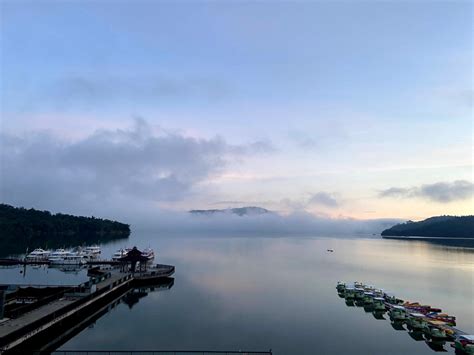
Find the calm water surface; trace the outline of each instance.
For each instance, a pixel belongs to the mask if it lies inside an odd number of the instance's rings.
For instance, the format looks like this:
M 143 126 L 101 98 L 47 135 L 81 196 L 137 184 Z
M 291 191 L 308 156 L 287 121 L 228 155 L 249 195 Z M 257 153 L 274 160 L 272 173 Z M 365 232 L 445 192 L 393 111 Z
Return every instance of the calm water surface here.
M 418 241 L 405 241 L 364 238 L 345 239 L 335 238 L 157 238 L 145 234 L 132 236 L 130 242 L 120 242 L 103 246 L 103 256 L 110 256 L 116 249 L 127 245 L 152 246 L 157 254 L 156 262 L 176 265 L 175 284 L 170 290 L 149 293 L 132 306 L 122 302 L 61 347 L 61 349 L 135 349 L 234 350 L 245 349 L 264 350 L 273 349 L 274 354 L 429 354 L 433 352 L 425 341 L 413 339 L 406 330 L 396 330 L 388 319 L 377 319 L 362 307 L 349 307 L 337 294 L 335 287 L 337 280 L 353 281 L 357 280 L 390 290 L 403 299 L 430 304 L 457 316 L 458 328 L 474 333 L 474 249 L 446 247 Z M 85 272 L 67 275 L 57 270 L 28 268 L 24 276 L 16 269 L 0 270 L 2 282 L 31 282 L 44 284 L 61 282 L 65 284 L 86 280 Z M 453 352 L 447 343 L 443 349 Z M 326 249 L 335 249 L 332 254 Z

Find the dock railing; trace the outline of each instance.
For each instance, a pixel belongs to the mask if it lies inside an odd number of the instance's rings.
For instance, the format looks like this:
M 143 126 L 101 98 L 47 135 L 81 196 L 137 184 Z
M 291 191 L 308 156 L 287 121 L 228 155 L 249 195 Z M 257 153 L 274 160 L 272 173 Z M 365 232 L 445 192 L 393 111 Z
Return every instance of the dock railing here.
M 130 351 L 122 350 L 111 351 L 103 350 L 66 350 L 62 351 L 54 351 L 47 354 L 62 355 L 128 355 L 126 354 L 133 355 L 143 354 L 146 355 L 155 355 L 153 354 L 161 355 L 165 354 L 170 355 L 174 355 L 178 354 L 181 355 L 188 354 L 193 355 L 197 354 L 204 355 L 210 354 L 217 355 L 231 354 L 250 355 L 263 354 L 272 355 L 272 350 L 264 351 L 249 351 L 243 350 L 235 351 L 216 351 L 214 350 L 202 351 L 178 350 L 174 351 L 166 350 L 134 350 Z M 43 355 L 43 353 L 33 353 L 36 355 Z

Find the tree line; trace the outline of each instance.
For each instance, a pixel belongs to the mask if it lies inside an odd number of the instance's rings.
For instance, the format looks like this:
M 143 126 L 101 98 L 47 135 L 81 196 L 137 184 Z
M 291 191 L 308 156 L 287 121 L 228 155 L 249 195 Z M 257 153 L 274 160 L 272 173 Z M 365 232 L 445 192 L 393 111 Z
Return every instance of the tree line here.
M 0 255 L 5 255 L 25 252 L 26 248 L 32 249 L 39 247 L 57 248 L 57 247 L 99 243 L 128 237 L 130 233 L 130 225 L 115 221 L 93 217 L 89 217 L 75 216 L 61 213 L 53 214 L 48 211 L 42 211 L 34 209 L 19 208 L 4 204 L 0 204 Z

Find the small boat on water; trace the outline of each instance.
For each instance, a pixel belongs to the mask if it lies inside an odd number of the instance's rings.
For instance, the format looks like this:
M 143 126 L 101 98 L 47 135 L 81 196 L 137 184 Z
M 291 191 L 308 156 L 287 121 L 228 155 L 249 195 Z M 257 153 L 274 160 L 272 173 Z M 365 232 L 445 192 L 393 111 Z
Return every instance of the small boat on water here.
M 39 248 L 37 248 L 27 255 L 26 258 L 27 261 L 47 261 L 50 254 L 50 251 Z
M 363 300 L 365 304 L 373 304 L 374 302 L 374 298 L 375 296 L 373 292 L 364 292 L 363 296 Z
M 421 305 L 420 303 L 416 302 L 405 302 L 401 305 L 406 308 L 416 312 L 425 314 L 435 312 L 441 312 L 441 309 L 437 308 L 434 308 L 429 305 Z
M 403 303 L 403 300 L 399 299 L 394 295 L 390 293 L 384 293 L 384 297 L 386 301 L 387 302 L 394 305 L 399 305 Z
M 426 328 L 425 326 L 425 330 L 432 338 L 443 339 L 450 337 L 453 337 L 454 333 L 454 330 L 448 326 L 445 322 L 436 320 L 428 320 Z
M 449 314 L 434 312 L 430 312 L 432 313 L 427 313 L 426 316 L 432 319 L 442 321 L 448 324 L 448 325 L 455 326 L 456 324 L 456 318 L 457 317 L 448 315 Z
M 57 256 L 49 258 L 50 263 L 54 265 L 82 265 L 86 263 L 87 262 L 85 257 L 79 253 L 71 252 L 67 252 L 61 256 Z
M 336 286 L 337 291 L 340 292 L 344 292 L 346 288 L 346 284 L 343 282 L 341 282 L 339 281 Z
M 148 247 L 149 248 L 144 249 L 142 253 L 142 256 L 146 257 L 149 261 L 155 258 L 154 250 Z
M 112 257 L 112 260 L 118 260 L 123 257 L 127 256 L 128 252 L 133 249 L 129 248 L 121 248 L 114 253 Z
M 454 348 L 465 353 L 466 354 L 474 354 L 474 335 L 470 335 L 464 334 L 463 335 L 459 335 L 454 341 Z
M 427 325 L 426 315 L 419 313 L 408 313 L 407 322 L 410 327 L 414 329 L 424 329 Z
M 354 299 L 355 297 L 355 288 L 353 287 L 346 287 L 345 290 L 344 294 L 346 299 Z
M 402 306 L 396 305 L 394 305 L 390 307 L 389 312 L 390 316 L 395 320 L 405 320 L 406 318 L 406 309 Z
M 364 299 L 364 294 L 365 292 L 364 288 L 360 287 L 356 287 L 355 290 L 355 298 L 356 300 L 360 300 Z
M 56 249 L 55 251 L 51 252 L 47 259 L 51 262 L 54 261 L 52 260 L 56 261 L 62 258 L 69 253 L 71 252 L 64 249 Z
M 99 246 L 95 245 L 91 245 L 93 246 L 88 246 L 83 249 L 82 252 L 85 254 L 89 255 L 93 257 L 97 257 L 100 253 L 101 255 L 101 250 Z
M 385 303 L 385 299 L 382 297 L 374 297 L 373 299 L 374 309 L 377 311 L 385 311 L 386 309 Z

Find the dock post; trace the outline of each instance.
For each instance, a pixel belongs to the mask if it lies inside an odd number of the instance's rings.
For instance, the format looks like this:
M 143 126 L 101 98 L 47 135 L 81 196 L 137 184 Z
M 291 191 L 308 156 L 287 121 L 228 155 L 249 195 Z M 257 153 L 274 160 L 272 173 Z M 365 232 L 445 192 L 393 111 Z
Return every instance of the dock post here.
M 4 318 L 4 314 L 5 296 L 5 288 L 4 288 L 0 286 L 0 320 Z

